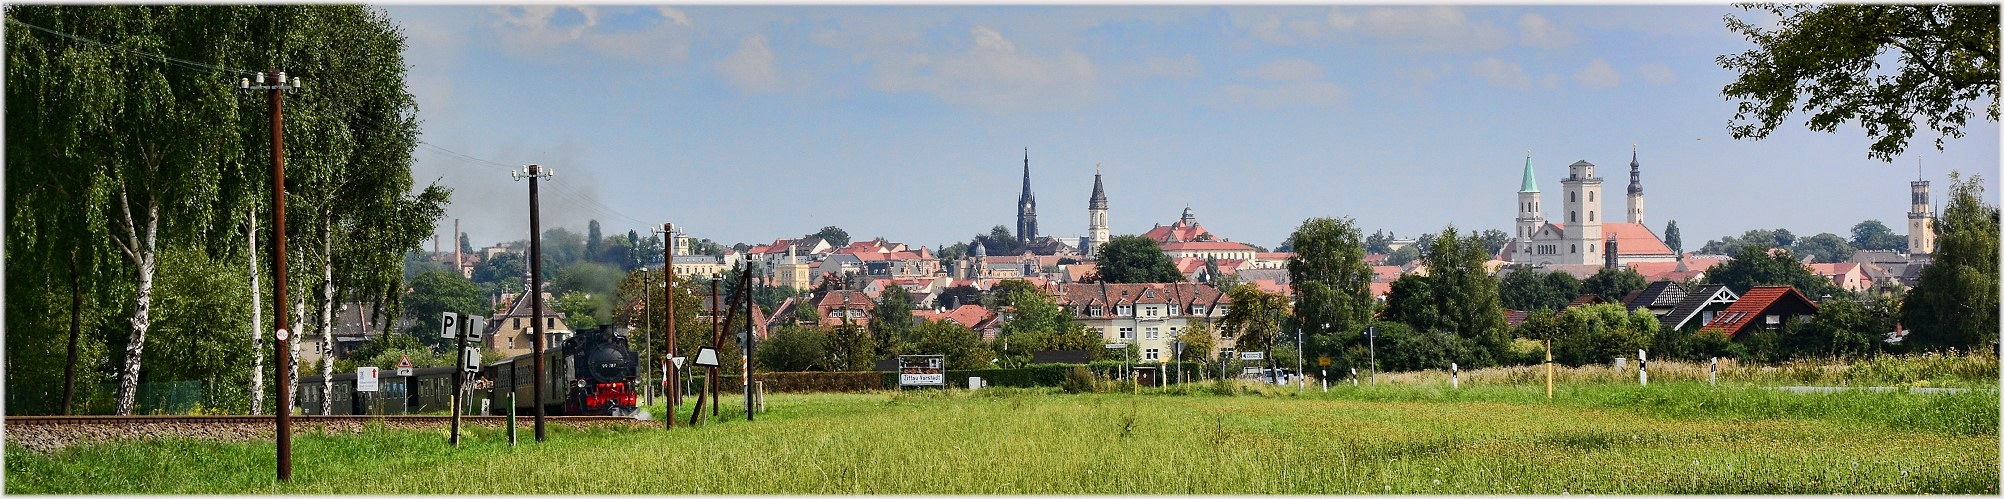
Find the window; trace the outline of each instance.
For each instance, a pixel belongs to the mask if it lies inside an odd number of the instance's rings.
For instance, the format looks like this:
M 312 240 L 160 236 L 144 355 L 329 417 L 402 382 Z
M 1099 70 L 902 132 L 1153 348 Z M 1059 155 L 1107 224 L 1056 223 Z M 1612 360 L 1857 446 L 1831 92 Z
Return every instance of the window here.
M 1216 331 L 1218 331 L 1219 338 L 1224 339 L 1230 339 L 1234 338 L 1234 333 L 1232 329 L 1226 328 L 1220 328 Z
M 1205 314 L 1205 307 L 1201 305 L 1192 305 L 1190 308 L 1190 314 L 1193 315 L 1200 315 L 1200 316 Z
M 516 348 L 515 338 L 511 336 L 508 340 L 508 349 L 512 349 Z
M 1569 252 L 1572 253 L 1578 253 L 1577 243 L 1569 246 Z
M 1568 211 L 1568 222 L 1577 222 L 1577 211 Z
M 1577 202 L 1577 192 L 1568 191 L 1568 202 Z
M 522 328 L 522 319 L 519 317 L 515 317 L 512 322 L 512 326 L 514 329 L 518 329 Z
M 1781 324 L 1782 320 L 1780 315 L 1774 314 L 1770 314 L 1765 316 L 1765 320 L 1766 324 L 1771 325 L 1777 325 Z
M 1103 307 L 1095 305 L 1087 307 L 1087 315 L 1096 317 L 1103 315 Z
M 1134 313 L 1132 305 L 1117 305 L 1117 315 L 1123 317 L 1132 317 Z
M 1716 315 L 1716 311 L 1704 311 L 1701 316 L 1701 324 L 1706 324 L 1710 323 L 1714 319 Z
M 1119 334 L 1118 338 L 1124 340 L 1131 340 L 1134 336 L 1134 329 L 1131 327 L 1121 327 L 1119 330 Z
M 1593 191 L 1588 191 L 1587 194 L 1588 194 L 1587 198 L 1589 202 L 1595 201 L 1594 200 L 1595 196 Z
M 1229 304 L 1221 305 L 1216 308 L 1215 313 L 1218 315 L 1224 315 L 1229 313 Z
M 1595 212 L 1593 211 L 1589 211 L 1589 215 L 1588 220 L 1590 222 L 1595 221 Z
M 1146 338 L 1152 340 L 1160 338 L 1160 332 L 1158 327 L 1149 327 L 1145 329 Z
M 1170 337 L 1175 338 L 1179 337 L 1179 333 L 1180 329 L 1179 327 L 1170 327 L 1168 331 L 1169 331 Z
M 555 324 L 554 323 L 555 317 L 547 317 L 546 320 L 545 328 L 554 328 Z
M 1150 306 L 1144 308 L 1148 317 L 1157 317 L 1160 311 L 1159 307 Z
M 1160 353 L 1159 349 L 1153 348 L 1145 349 L 1144 359 L 1150 361 L 1155 361 L 1160 360 Z

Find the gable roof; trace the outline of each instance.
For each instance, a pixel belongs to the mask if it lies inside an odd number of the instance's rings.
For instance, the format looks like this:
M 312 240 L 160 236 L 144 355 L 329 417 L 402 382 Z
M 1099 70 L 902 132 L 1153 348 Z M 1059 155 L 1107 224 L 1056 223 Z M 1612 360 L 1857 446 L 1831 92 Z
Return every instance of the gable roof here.
M 1628 309 L 1674 307 L 1682 301 L 1686 294 L 1684 290 L 1677 283 L 1666 280 L 1659 280 L 1651 283 L 1622 301 Z
M 1143 234 L 1144 236 L 1154 240 L 1160 244 L 1181 241 L 1193 241 L 1214 239 L 1210 232 L 1199 224 L 1193 223 L 1187 225 L 1180 220 L 1168 226 L 1158 226 Z
M 1596 294 L 1582 294 L 1563 307 L 1569 309 L 1574 307 L 1597 304 L 1618 303 L 1614 300 Z
M 982 306 L 973 304 L 964 304 L 952 310 L 943 312 L 931 310 L 914 310 L 913 314 L 915 318 L 928 321 L 951 321 L 971 329 L 975 329 L 998 314 Z
M 1737 301 L 1741 297 L 1722 284 L 1706 284 L 1686 293 L 1685 298 L 1674 308 L 1662 317 L 1661 323 L 1669 325 L 1674 329 L 1681 330 L 1690 320 L 1698 316 L 1705 308 L 1730 304 Z
M 1647 226 L 1631 223 L 1601 223 L 1603 238 L 1616 238 L 1618 255 L 1676 255 Z M 1546 224 L 1562 237 L 1566 227 L 1565 223 L 1551 222 Z
M 1791 286 L 1755 286 L 1706 325 L 1700 330 L 1717 330 L 1725 332 L 1729 336 L 1734 336 L 1743 331 L 1749 326 L 1758 322 L 1760 318 L 1773 312 L 1783 315 L 1795 315 L 1814 314 L 1817 309 L 1817 305 Z

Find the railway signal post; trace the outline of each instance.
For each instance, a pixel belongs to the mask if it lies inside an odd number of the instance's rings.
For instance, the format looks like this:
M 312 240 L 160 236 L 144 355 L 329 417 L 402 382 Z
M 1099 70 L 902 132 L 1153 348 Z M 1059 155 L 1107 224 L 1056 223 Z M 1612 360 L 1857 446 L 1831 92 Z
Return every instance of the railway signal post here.
M 522 170 L 510 170 L 511 175 L 517 182 L 525 178 L 529 180 L 530 246 L 530 288 L 528 292 L 531 302 L 532 343 L 534 352 L 533 392 L 530 401 L 535 407 L 534 435 L 537 442 L 545 441 L 545 424 L 546 410 L 543 402 L 545 369 L 543 355 L 546 341 L 542 316 L 541 281 L 540 236 L 537 181 L 541 178 L 551 178 L 554 172 L 531 163 Z
M 255 86 L 249 78 L 240 80 L 240 90 L 245 91 L 268 90 L 269 95 L 273 209 L 273 266 L 275 314 L 275 362 L 279 387 L 276 391 L 276 474 L 279 481 L 289 481 L 291 476 L 291 440 L 290 427 L 291 399 L 290 372 L 292 368 L 289 348 L 290 344 L 287 308 L 285 244 L 285 187 L 283 143 L 282 98 L 285 92 L 300 89 L 299 78 L 295 76 L 288 81 L 284 72 L 274 69 L 267 79 L 267 73 L 257 73 Z

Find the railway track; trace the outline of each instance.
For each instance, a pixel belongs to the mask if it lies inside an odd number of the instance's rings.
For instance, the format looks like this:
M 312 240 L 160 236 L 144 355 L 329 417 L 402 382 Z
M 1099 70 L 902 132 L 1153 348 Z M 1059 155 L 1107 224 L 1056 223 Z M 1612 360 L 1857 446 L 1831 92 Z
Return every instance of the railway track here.
M 247 441 L 273 438 L 276 416 L 210 416 L 142 415 L 138 416 L 6 416 L 0 440 L 39 452 L 50 452 L 77 444 L 125 440 L 185 439 L 215 441 Z M 374 427 L 395 430 L 443 431 L 450 426 L 451 416 L 366 415 L 346 416 L 297 415 L 291 417 L 292 434 L 360 434 Z M 627 416 L 550 416 L 545 418 L 549 424 L 576 427 L 622 427 L 660 424 Z M 461 416 L 461 425 L 497 428 L 506 425 L 507 416 Z M 533 425 L 533 417 L 517 417 L 516 426 L 525 431 Z

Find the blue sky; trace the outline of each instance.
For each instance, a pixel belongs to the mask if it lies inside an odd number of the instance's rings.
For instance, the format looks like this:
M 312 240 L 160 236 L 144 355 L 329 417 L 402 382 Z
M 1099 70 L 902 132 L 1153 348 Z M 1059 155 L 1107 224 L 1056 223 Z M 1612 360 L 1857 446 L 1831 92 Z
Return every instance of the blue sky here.
M 1734 77 L 1714 60 L 1752 46 L 1723 27 L 1724 15 L 1768 21 L 1730 6 L 1174 6 L 432 6 L 384 6 L 409 39 L 406 60 L 427 143 L 489 161 L 550 166 L 558 176 L 544 186 L 543 224 L 579 229 L 595 217 L 612 233 L 673 221 L 699 238 L 756 244 L 840 225 L 858 240 L 876 236 L 937 248 L 1013 222 L 1025 147 L 1029 153 L 1042 233 L 1066 237 L 1083 234 L 1094 166 L 1103 168 L 1114 234 L 1134 234 L 1173 221 L 1187 205 L 1210 230 L 1233 240 L 1274 247 L 1308 216 L 1350 216 L 1363 228 L 1413 236 L 1445 227 L 1510 230 L 1526 150 L 1552 207 L 1565 165 L 1581 159 L 1597 164 L 1618 214 L 1632 146 L 1639 150 L 1650 228 L 1677 220 L 1688 248 L 1757 227 L 1845 235 L 1856 222 L 1877 218 L 1901 233 L 1917 160 L 1944 202 L 1949 169 L 1983 173 L 1991 204 L 1997 202 L 1999 130 L 1981 118 L 1939 153 L 1925 130 L 1907 154 L 1890 164 L 1865 158 L 1866 139 L 1855 126 L 1833 134 L 1808 131 L 1799 116 L 1764 141 L 1735 141 L 1725 132 L 1733 107 L 1719 92 Z M 421 146 L 413 173 L 421 185 L 436 178 L 456 191 L 440 234 L 457 218 L 476 245 L 523 238 L 527 231 L 525 188 L 502 169 Z

